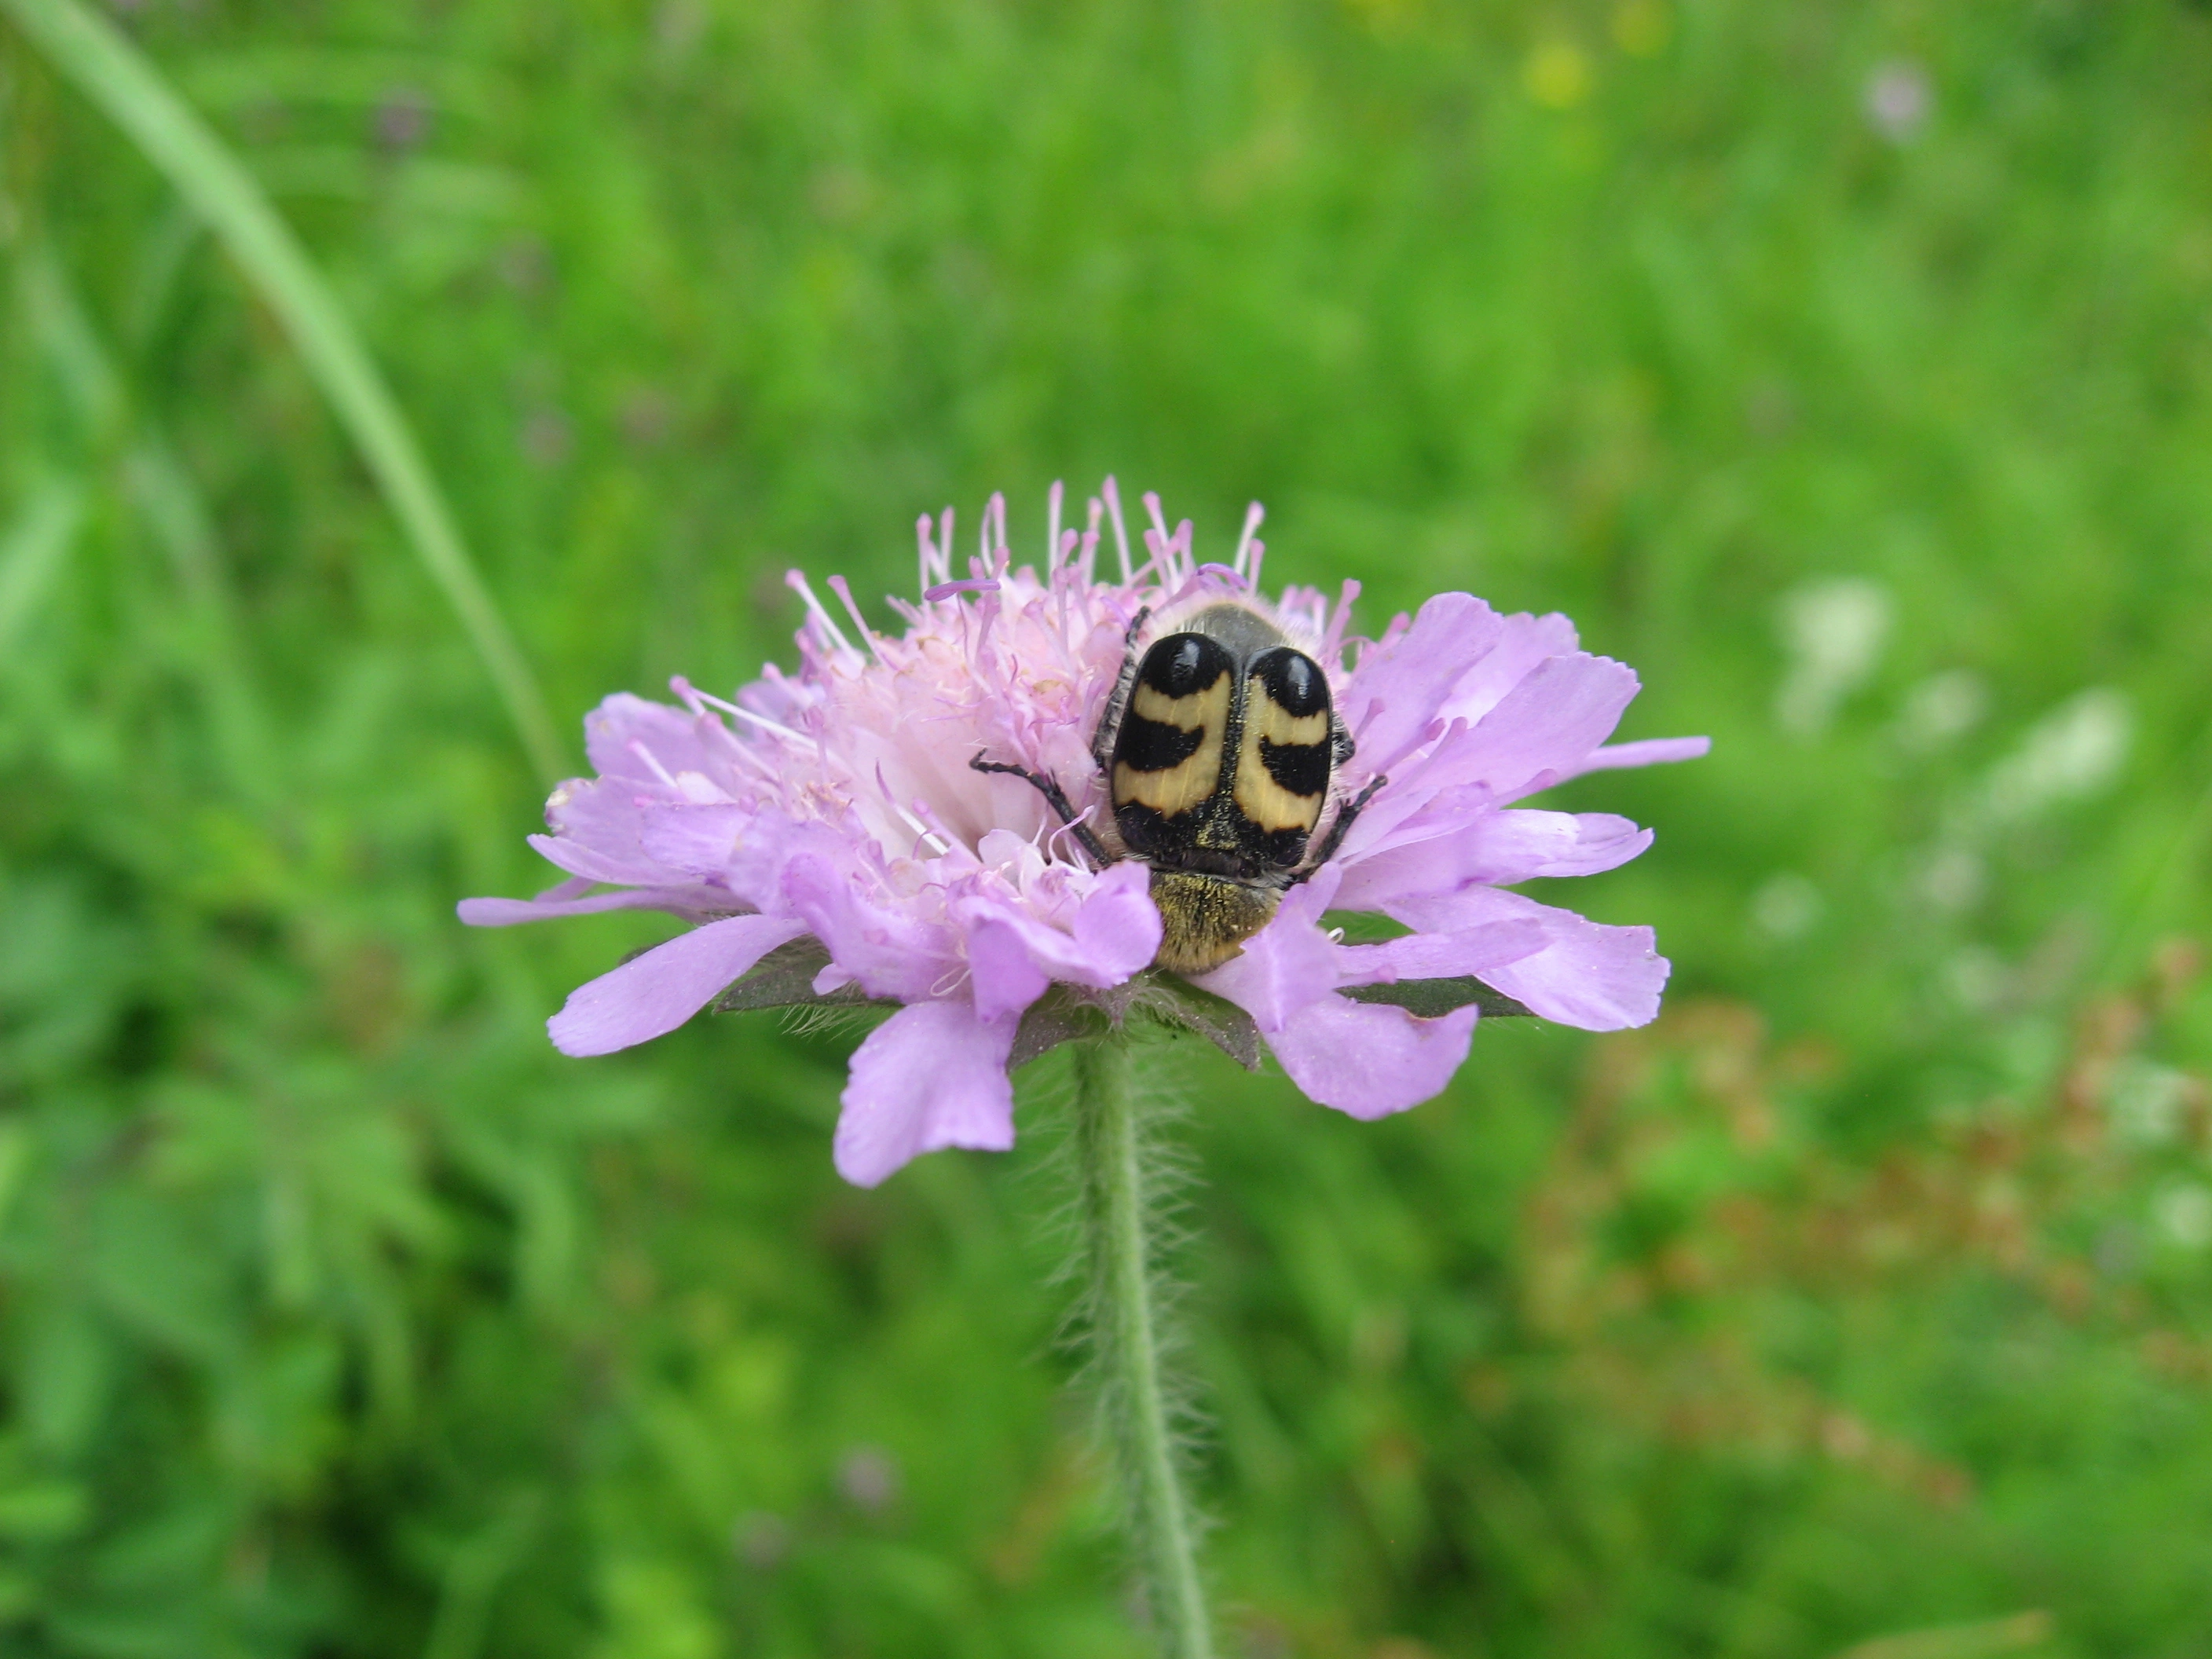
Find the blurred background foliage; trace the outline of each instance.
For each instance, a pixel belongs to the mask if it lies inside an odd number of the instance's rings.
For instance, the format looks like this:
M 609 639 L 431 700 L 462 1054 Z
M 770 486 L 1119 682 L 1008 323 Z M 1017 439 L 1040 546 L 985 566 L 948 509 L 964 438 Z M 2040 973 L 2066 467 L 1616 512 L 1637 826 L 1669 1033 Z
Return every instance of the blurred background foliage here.
M 1500 1023 L 1443 1101 L 1368 1127 L 1179 1048 L 1162 1061 L 1194 1152 L 1192 1357 L 1215 1421 L 1204 1488 L 1231 1650 L 1255 1659 L 2200 1654 L 2212 1645 L 2212 1010 L 2201 971 L 2212 758 L 2212 15 L 2177 1 L 1210 1 L 135 0 L 116 16 L 276 198 L 388 372 L 566 733 L 610 690 L 732 685 L 790 652 L 787 563 L 904 592 L 916 513 L 1009 490 L 1018 540 L 1041 545 L 1045 485 L 1155 487 L 1218 548 L 1260 496 L 1279 580 L 1364 581 L 1367 628 L 1444 586 L 1573 617 L 1650 684 L 1624 735 L 1713 732 L 1711 761 L 1561 791 L 1660 828 L 1638 865 L 1553 896 L 1610 921 L 1656 921 L 1676 976 L 1657 1025 L 1608 1039 Z M 615 1060 L 563 1061 L 540 1026 L 568 988 L 659 934 L 637 915 L 471 935 L 452 902 L 549 878 L 521 842 L 543 798 L 483 670 L 268 310 L 153 167 L 15 31 L 0 31 L 0 1648 L 47 1656 L 1135 1656 L 1104 1510 L 1055 1342 L 1054 1060 L 1024 1073 L 1018 1152 L 929 1158 L 872 1194 L 835 1180 L 826 1140 L 849 1036 L 716 1018 Z

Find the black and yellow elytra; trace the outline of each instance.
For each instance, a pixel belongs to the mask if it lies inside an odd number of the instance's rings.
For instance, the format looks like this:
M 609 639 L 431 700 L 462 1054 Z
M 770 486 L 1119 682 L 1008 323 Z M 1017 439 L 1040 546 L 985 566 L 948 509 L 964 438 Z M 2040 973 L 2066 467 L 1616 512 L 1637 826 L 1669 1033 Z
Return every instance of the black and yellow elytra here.
M 1352 754 L 1351 739 L 1334 712 L 1326 672 L 1265 617 L 1243 604 L 1211 605 L 1137 655 L 1133 646 L 1145 618 L 1131 628 L 1133 647 L 1093 745 L 1106 775 L 1120 854 L 1151 865 L 1151 891 L 1164 921 L 1157 965 L 1181 974 L 1201 974 L 1231 959 L 1273 915 L 1282 892 L 1329 858 L 1380 778 L 1341 807 L 1317 847 L 1312 839 L 1327 806 L 1334 773 Z M 1093 856 L 1103 863 L 1117 856 L 1074 812 L 1055 780 L 976 757 L 977 769 L 1020 775 L 1040 789 Z

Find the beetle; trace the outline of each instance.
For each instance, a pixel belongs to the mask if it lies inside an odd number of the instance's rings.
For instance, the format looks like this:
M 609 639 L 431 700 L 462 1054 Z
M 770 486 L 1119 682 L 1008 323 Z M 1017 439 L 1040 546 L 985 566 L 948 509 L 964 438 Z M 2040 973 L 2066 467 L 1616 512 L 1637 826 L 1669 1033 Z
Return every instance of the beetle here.
M 1306 879 L 1335 854 L 1359 811 L 1386 780 L 1378 776 L 1339 807 L 1326 832 L 1315 840 L 1337 769 L 1352 757 L 1353 740 L 1334 708 L 1326 672 L 1257 608 L 1230 600 L 1208 605 L 1139 653 L 1135 647 L 1150 614 L 1141 611 L 1129 629 L 1124 663 L 1091 747 L 1107 780 L 1114 845 L 1075 811 L 1056 779 L 977 755 L 974 769 L 1020 776 L 1037 788 L 1097 864 L 1135 858 L 1151 866 L 1150 890 L 1164 923 L 1156 965 L 1182 975 L 1200 975 L 1229 962 L 1273 916 L 1284 890 Z

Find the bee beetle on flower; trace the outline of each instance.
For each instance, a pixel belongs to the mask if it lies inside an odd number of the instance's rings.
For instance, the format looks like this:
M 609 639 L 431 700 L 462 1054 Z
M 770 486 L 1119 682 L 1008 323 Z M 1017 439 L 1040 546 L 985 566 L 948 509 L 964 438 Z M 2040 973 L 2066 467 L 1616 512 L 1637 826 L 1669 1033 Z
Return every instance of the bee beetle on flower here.
M 1151 867 L 1150 892 L 1161 915 L 1163 937 L 1155 965 L 1181 975 L 1200 975 L 1224 963 L 1273 916 L 1280 892 L 1328 862 L 1382 779 L 1371 780 L 1357 799 L 1338 802 L 1327 832 L 1315 841 L 1334 769 L 1352 756 L 1354 743 L 1333 709 L 1326 672 L 1255 604 L 1213 599 L 1140 651 L 1136 641 L 1151 613 L 1141 610 L 1130 631 L 1132 643 L 1091 750 L 1110 782 L 1111 836 L 1123 855 L 1142 858 Z M 1097 864 L 1116 857 L 1108 840 L 1076 813 L 1055 778 L 978 756 L 974 769 L 1024 777 L 1040 791 Z
M 1463 1059 L 1486 1009 L 1607 1030 L 1651 1019 L 1668 969 L 1648 928 L 1602 926 L 1505 890 L 1528 879 L 1596 872 L 1634 858 L 1651 836 L 1620 817 L 1519 809 L 1511 803 L 1582 773 L 1701 755 L 1703 738 L 1606 745 L 1638 683 L 1626 665 L 1582 651 L 1564 617 L 1502 616 L 1470 594 L 1443 593 L 1363 641 L 1349 638 L 1353 582 L 1333 602 L 1312 588 L 1264 593 L 1256 506 L 1229 563 L 1199 563 L 1188 520 L 1170 531 L 1152 495 L 1138 558 L 1109 478 L 1080 531 L 1064 527 L 1055 485 L 1043 569 L 1015 565 L 995 495 L 964 577 L 952 569 L 952 514 L 919 522 L 921 601 L 891 600 L 903 634 L 870 628 L 842 578 L 830 579 L 851 635 L 795 571 L 788 579 L 809 607 L 795 675 L 771 669 L 727 702 L 674 681 L 681 708 L 617 695 L 586 721 L 595 776 L 557 789 L 535 847 L 570 878 L 533 900 L 466 900 L 462 919 L 486 926 L 625 908 L 661 908 L 697 926 L 576 990 L 549 1027 L 565 1053 L 601 1054 L 664 1034 L 702 1010 L 830 1002 L 895 1006 L 855 1053 L 835 1142 L 840 1172 L 872 1185 L 925 1150 L 1012 1146 L 1012 1069 L 1057 1043 L 1142 1016 L 1205 1034 L 1250 1066 L 1263 1042 L 1309 1097 L 1362 1118 L 1401 1110 L 1437 1093 Z M 1346 945 L 1328 912 L 1378 912 L 1408 931 L 1378 944 Z M 1115 572 L 1097 569 L 1109 533 Z

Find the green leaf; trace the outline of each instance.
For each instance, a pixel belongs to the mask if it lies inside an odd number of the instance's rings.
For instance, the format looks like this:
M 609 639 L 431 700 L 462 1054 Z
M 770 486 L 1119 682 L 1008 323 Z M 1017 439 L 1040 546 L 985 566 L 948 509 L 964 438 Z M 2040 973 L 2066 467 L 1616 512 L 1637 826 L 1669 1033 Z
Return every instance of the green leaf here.
M 1257 1025 L 1244 1010 L 1175 975 L 1164 973 L 1151 974 L 1139 1005 L 1145 1012 L 1164 1023 L 1206 1038 L 1249 1072 L 1258 1072 L 1261 1066 L 1261 1041 Z
M 85 492 L 74 479 L 56 478 L 34 495 L 15 524 L 0 535 L 0 651 L 12 646 L 65 557 L 85 514 Z
M 49 1541 L 64 1538 L 82 1529 L 91 1509 L 85 1487 L 77 1482 L 47 1480 L 0 1490 L 0 1537 L 16 1542 Z
M 810 935 L 793 940 L 769 952 L 748 972 L 724 990 L 710 1006 L 713 1012 L 734 1012 L 768 1008 L 801 1006 L 852 1006 L 866 1005 L 872 1000 L 858 985 L 849 984 L 829 994 L 817 994 L 811 982 L 830 959 L 822 942 Z
M 1056 985 L 1023 1014 L 1008 1060 L 1009 1071 L 1018 1068 L 1063 1043 L 1103 1034 L 1109 1022 L 1101 1011 L 1079 1000 L 1072 988 Z
M 1520 1002 L 1471 977 L 1401 981 L 1346 988 L 1341 994 L 1363 1003 L 1399 1006 L 1420 1018 L 1436 1018 L 1470 1005 L 1477 1006 L 1484 1018 L 1534 1017 L 1532 1011 Z

